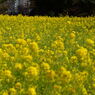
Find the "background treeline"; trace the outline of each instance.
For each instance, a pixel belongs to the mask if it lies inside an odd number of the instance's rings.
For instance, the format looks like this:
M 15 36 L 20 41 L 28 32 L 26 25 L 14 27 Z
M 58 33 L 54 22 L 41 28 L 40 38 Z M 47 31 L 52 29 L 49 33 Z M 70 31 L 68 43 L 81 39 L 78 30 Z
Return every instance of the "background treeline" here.
M 33 9 L 30 13 L 30 15 L 38 15 L 36 14 L 40 15 L 44 15 L 57 16 L 63 16 L 67 15 L 72 16 L 90 16 L 88 15 L 92 16 L 90 15 L 94 16 L 95 14 L 95 0 L 30 0 L 30 2 L 35 1 L 36 1 L 33 7 L 33 5 L 31 5 L 31 9 L 32 7 Z M 9 5 L 7 5 L 7 0 L 0 0 L 0 13 L 4 13 L 5 14 L 7 10 Z M 37 7 L 34 7 L 35 5 Z
M 43 3 L 37 3 L 41 5 L 37 5 L 41 7 L 39 9 L 43 10 L 47 13 L 53 15 L 61 15 L 59 16 L 63 15 L 62 16 L 66 15 L 73 16 L 82 16 L 95 15 L 95 0 L 40 0 L 38 1 Z

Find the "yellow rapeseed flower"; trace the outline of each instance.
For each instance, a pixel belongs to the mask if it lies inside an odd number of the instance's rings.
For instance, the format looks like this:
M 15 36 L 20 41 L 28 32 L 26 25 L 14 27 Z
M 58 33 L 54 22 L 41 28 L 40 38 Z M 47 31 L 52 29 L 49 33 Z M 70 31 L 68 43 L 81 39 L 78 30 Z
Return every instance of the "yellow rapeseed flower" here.
M 35 39 L 39 41 L 41 38 L 37 33 Z
M 0 47 L 0 54 L 4 52 L 3 51 Z
M 9 95 L 7 91 L 2 94 L 3 95 Z
M 25 55 L 27 56 L 23 56 L 23 59 L 27 61 L 27 62 L 31 62 L 33 59 L 32 55 Z
M 87 49 L 83 47 L 82 47 L 77 50 L 76 51 L 76 55 L 79 57 L 86 57 L 88 52 L 87 53 Z
M 60 50 L 64 50 L 64 43 L 60 40 L 56 40 L 51 44 L 52 48 L 53 48 L 57 50 L 57 49 Z
M 68 82 L 72 79 L 72 75 L 70 71 L 66 70 L 66 68 L 62 67 L 61 67 L 58 72 L 58 76 L 59 80 L 63 81 L 64 84 L 64 82 Z
M 51 69 L 50 68 L 50 65 L 47 63 L 43 62 L 41 65 L 42 69 L 47 70 Z
M 64 49 L 63 53 L 66 57 L 68 53 L 66 50 L 65 51 Z
M 71 80 L 72 76 L 70 71 L 66 71 L 62 72 L 60 77 L 63 82 L 69 82 Z
M 71 60 L 70 58 L 71 62 L 72 63 L 76 63 L 77 61 L 77 57 L 75 56 L 71 56 Z
M 31 39 L 28 38 L 27 41 L 28 45 L 29 44 L 31 43 Z
M 28 75 L 32 77 L 37 77 L 39 73 L 38 70 L 38 68 L 36 67 L 30 66 L 28 69 Z
M 56 76 L 56 74 L 54 70 L 48 70 L 47 73 L 47 77 L 48 79 L 46 80 L 50 79 L 48 80 L 53 80 L 53 82 Z
M 82 88 L 82 94 L 84 95 L 88 95 L 86 88 Z
M 26 45 L 28 43 L 23 39 L 17 39 L 17 43 L 21 45 Z
M 16 53 L 16 48 L 12 45 L 14 44 L 4 44 L 3 43 L 2 48 L 5 49 L 7 53 L 14 54 Z
M 93 83 L 92 86 L 95 90 L 95 83 Z
M 71 21 L 67 21 L 68 25 L 69 24 L 73 23 Z
M 12 74 L 10 70 L 5 70 L 4 73 L 5 76 L 9 78 L 13 77 L 12 76 Z
M 33 87 L 29 88 L 28 89 L 27 94 L 30 95 L 38 95 L 36 93 L 36 89 Z
M 75 38 L 75 33 L 70 33 L 70 37 L 71 39 Z
M 62 66 L 61 65 L 59 72 L 63 72 L 66 71 L 66 68 Z
M 20 82 L 17 82 L 15 85 L 16 90 L 17 89 L 21 89 L 22 85 Z
M 87 81 L 88 73 L 89 72 L 84 71 L 82 72 L 80 72 L 75 74 L 77 82 L 79 83 L 83 83 L 86 79 Z
M 86 39 L 87 46 L 88 45 L 93 46 L 94 45 L 94 41 L 90 39 Z
M 2 55 L 3 58 L 7 60 L 9 58 L 9 54 L 6 52 L 5 51 Z
M 17 92 L 15 88 L 10 88 L 9 91 L 10 95 L 18 95 L 16 94 Z
M 15 65 L 15 69 L 20 70 L 24 67 L 23 66 L 21 63 L 16 63 Z
M 39 52 L 39 47 L 37 43 L 38 42 L 34 42 L 30 43 L 30 49 L 34 52 Z
M 25 48 L 22 49 L 22 54 L 27 55 L 29 53 L 29 49 L 25 47 Z

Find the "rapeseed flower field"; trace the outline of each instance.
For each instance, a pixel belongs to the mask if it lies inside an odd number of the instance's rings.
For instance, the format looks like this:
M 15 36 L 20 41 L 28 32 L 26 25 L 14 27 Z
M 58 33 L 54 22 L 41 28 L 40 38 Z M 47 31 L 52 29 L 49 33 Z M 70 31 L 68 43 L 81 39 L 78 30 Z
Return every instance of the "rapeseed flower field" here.
M 36 16 L 34 17 L 30 17 L 26 16 L 24 17 L 20 15 L 16 16 L 5 16 L 1 15 L 0 18 L 0 95 L 95 95 L 95 17 L 63 17 L 65 18 L 59 17 L 60 18 L 54 17 L 40 17 Z

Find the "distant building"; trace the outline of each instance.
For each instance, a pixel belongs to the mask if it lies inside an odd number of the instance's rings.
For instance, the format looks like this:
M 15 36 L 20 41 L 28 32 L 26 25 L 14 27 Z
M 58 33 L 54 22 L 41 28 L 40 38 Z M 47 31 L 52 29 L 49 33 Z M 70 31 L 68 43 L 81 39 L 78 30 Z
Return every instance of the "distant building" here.
M 24 15 L 29 13 L 30 9 L 30 4 L 31 4 L 30 0 L 8 0 L 8 2 L 10 6 L 8 10 L 8 14 L 20 14 L 18 13 L 24 14 Z

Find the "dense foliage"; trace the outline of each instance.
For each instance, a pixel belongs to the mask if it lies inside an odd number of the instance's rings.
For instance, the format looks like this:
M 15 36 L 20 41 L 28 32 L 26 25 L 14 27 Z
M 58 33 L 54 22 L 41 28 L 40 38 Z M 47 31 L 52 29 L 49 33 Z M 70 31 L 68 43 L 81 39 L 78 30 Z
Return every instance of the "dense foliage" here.
M 41 17 L 24 17 L 20 15 L 18 16 L 0 16 L 0 95 L 95 95 L 95 19 L 94 17 L 84 18 L 76 18 L 78 17 L 72 18 L 67 17 L 63 18 L 59 18 Z
M 7 0 L 0 0 L 0 4 L 1 3 L 5 1 Z

